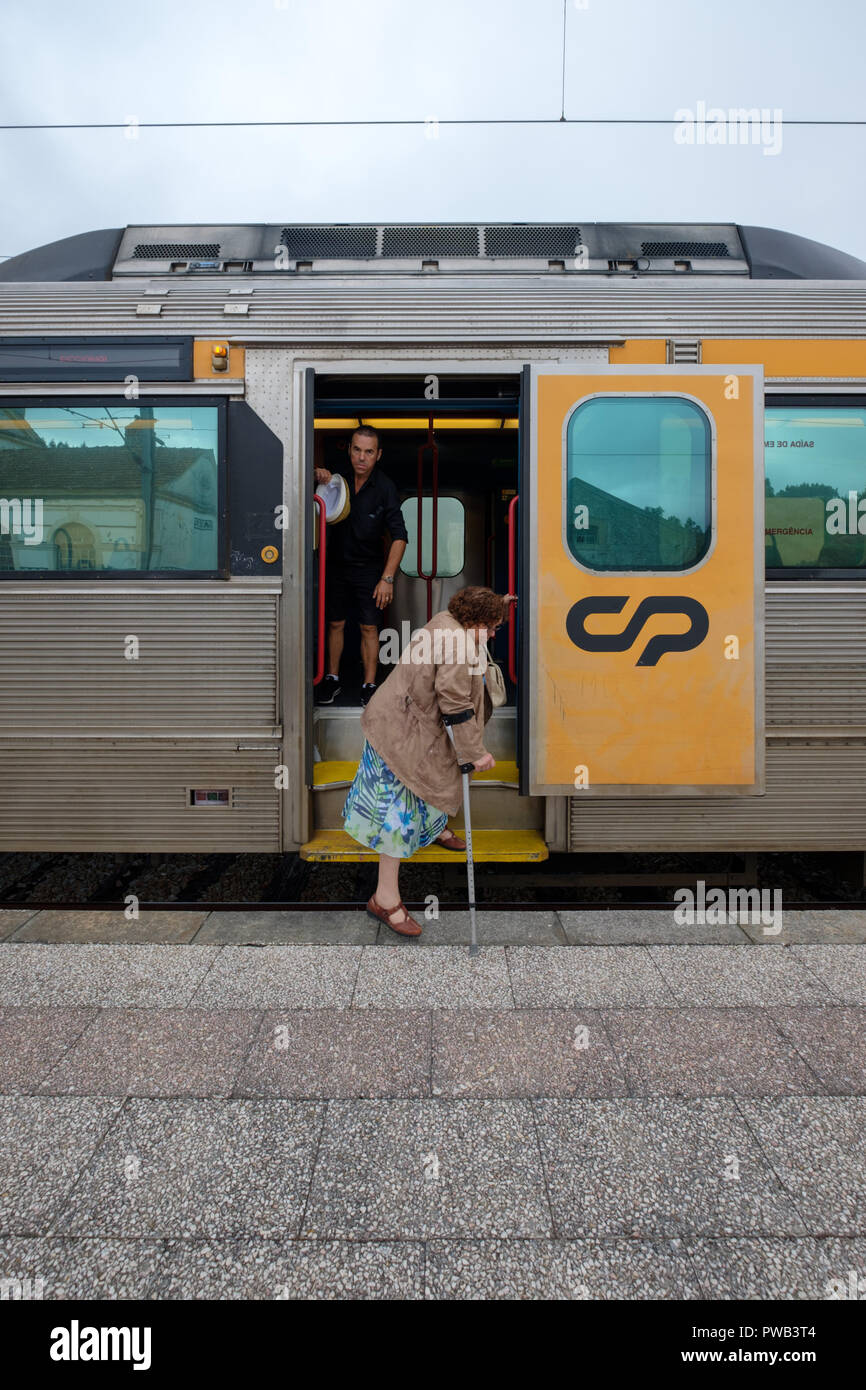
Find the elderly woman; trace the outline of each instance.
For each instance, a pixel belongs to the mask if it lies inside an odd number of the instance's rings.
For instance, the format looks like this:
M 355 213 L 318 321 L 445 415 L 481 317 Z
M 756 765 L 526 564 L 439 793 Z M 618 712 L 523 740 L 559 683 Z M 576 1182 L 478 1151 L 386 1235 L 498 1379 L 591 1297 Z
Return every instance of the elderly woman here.
M 456 814 L 461 806 L 461 764 L 471 763 L 477 772 L 496 766 L 483 744 L 483 728 L 493 710 L 483 680 L 484 644 L 507 616 L 511 596 L 499 596 L 489 589 L 471 586 L 456 592 L 445 610 L 414 634 L 408 649 L 369 702 L 360 721 L 365 740 L 360 766 L 343 808 L 346 832 L 363 844 L 380 851 L 378 885 L 367 905 L 367 912 L 403 936 L 419 936 L 422 930 L 402 903 L 398 883 L 400 862 L 436 840 L 449 849 L 463 851 L 466 843 L 446 828 L 448 816 Z M 448 716 L 453 732 L 453 746 L 441 716 Z

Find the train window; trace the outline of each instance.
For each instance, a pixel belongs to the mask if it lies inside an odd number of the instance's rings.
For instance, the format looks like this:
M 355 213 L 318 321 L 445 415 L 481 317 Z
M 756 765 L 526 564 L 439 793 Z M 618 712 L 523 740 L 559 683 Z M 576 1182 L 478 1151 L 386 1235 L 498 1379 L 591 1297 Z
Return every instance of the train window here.
M 26 402 L 0 404 L 0 574 L 23 576 L 50 573 L 219 573 L 222 409 L 219 405 L 76 401 L 50 402 L 42 398 L 38 404 Z
M 569 418 L 566 440 L 566 539 L 571 556 L 587 569 L 595 571 L 677 571 L 692 568 L 709 549 L 712 520 L 712 432 L 707 414 L 697 403 L 683 396 L 611 395 L 595 396 L 581 403 Z
M 452 577 L 460 573 L 464 566 L 464 506 L 457 498 L 440 496 L 437 501 L 437 555 L 436 572 L 438 577 Z M 400 567 L 402 572 L 412 577 L 418 577 L 417 548 L 418 511 L 416 497 L 409 497 L 401 505 L 409 539 Z M 429 575 L 432 568 L 432 525 L 433 515 L 432 498 L 424 497 L 422 501 L 422 570 Z
M 866 405 L 821 406 L 807 403 L 765 406 L 764 456 L 765 464 L 765 554 L 767 569 L 866 569 Z

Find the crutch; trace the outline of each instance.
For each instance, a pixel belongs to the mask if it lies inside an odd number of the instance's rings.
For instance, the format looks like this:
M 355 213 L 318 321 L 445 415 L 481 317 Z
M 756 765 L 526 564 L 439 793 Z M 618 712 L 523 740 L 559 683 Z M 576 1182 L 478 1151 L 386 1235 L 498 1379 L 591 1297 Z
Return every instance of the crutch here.
M 478 952 L 476 928 L 476 910 L 473 855 L 470 810 L 469 775 L 474 769 L 474 763 L 460 764 L 460 770 L 463 775 L 463 798 L 466 841 L 468 886 L 471 932 L 470 956 L 475 956 Z M 443 720 L 453 746 L 454 738 L 450 719 L 443 715 Z

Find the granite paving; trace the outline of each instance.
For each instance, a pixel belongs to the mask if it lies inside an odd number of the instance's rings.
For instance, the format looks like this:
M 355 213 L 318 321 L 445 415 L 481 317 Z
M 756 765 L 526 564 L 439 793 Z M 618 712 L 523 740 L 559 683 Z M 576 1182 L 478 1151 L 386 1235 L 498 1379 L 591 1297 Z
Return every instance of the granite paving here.
M 862 1297 L 866 1284 L 866 953 L 856 913 L 789 913 L 778 937 L 742 927 L 678 929 L 669 912 L 479 913 L 480 952 L 468 955 L 468 914 L 447 912 L 425 924 L 424 944 L 397 938 L 358 913 L 144 913 L 124 930 L 112 913 L 65 914 L 0 908 L 0 1279 L 7 1297 L 126 1300 L 799 1300 Z

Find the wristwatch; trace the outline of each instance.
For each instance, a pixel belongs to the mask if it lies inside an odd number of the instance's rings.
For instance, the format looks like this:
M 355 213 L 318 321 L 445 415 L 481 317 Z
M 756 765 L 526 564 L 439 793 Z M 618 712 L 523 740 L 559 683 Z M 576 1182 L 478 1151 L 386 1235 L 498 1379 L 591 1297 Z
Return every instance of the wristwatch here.
M 392 585 L 394 584 L 394 577 L 390 575 L 382 575 L 382 581 L 388 583 Z

